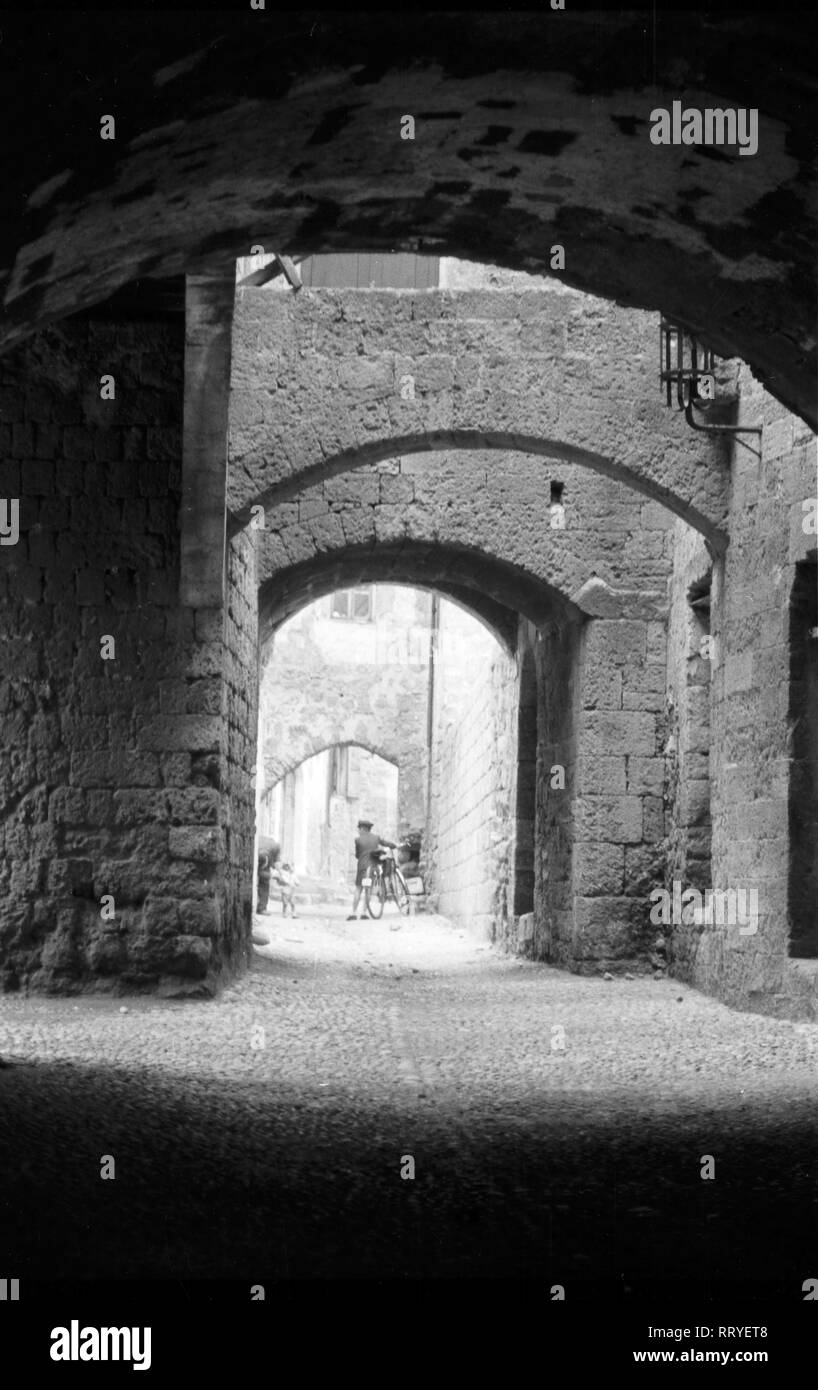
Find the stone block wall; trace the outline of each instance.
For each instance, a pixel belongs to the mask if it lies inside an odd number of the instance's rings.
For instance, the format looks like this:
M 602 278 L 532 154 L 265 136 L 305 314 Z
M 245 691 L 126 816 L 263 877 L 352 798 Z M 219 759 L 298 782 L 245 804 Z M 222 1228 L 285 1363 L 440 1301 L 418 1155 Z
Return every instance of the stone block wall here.
M 734 447 L 730 507 L 730 545 L 723 560 L 714 564 L 712 622 L 715 645 L 711 715 L 712 868 L 714 889 L 758 891 L 758 919 L 756 931 L 742 935 L 736 926 L 706 926 L 687 967 L 693 984 L 740 1006 L 792 1017 L 818 1017 L 816 961 L 790 959 L 790 889 L 792 756 L 790 614 L 797 564 L 815 551 L 816 537 L 804 527 L 804 500 L 816 497 L 815 446 L 813 433 L 762 390 L 747 368 L 741 367 L 741 424 L 764 423 L 763 439 L 750 435 Z
M 480 591 L 512 607 L 525 603 L 524 579 L 533 577 L 569 598 L 580 592 L 591 576 L 633 598 L 654 591 L 664 604 L 672 559 L 673 516 L 665 508 L 644 499 L 614 479 L 602 477 L 579 465 L 498 450 L 424 453 L 397 458 L 304 487 L 297 501 L 283 502 L 268 510 L 265 530 L 259 530 L 260 576 L 279 585 L 286 570 L 309 564 L 329 566 L 340 550 L 365 548 L 368 553 L 411 541 L 434 548 L 438 558 L 467 551 L 481 568 Z M 502 591 L 493 589 L 487 558 L 499 558 L 514 568 L 517 584 Z M 562 487 L 563 526 L 552 526 L 548 500 L 552 484 Z M 418 581 L 427 577 L 418 565 Z
M 225 863 L 239 852 L 226 816 L 231 803 L 230 748 L 226 742 L 222 615 L 182 608 L 178 602 L 183 340 L 181 325 L 155 321 L 115 323 L 77 317 L 40 334 L 0 363 L 0 496 L 20 499 L 20 540 L 0 549 L 0 704 L 5 732 L 0 774 L 0 951 L 5 989 L 157 989 L 170 993 L 208 991 L 232 960 L 241 932 L 235 889 L 226 884 Z M 100 399 L 100 376 L 115 377 L 115 400 Z
M 659 614 L 613 619 L 588 619 L 574 636 L 545 624 L 538 642 L 540 750 L 538 778 L 537 882 L 529 942 L 530 953 L 582 970 L 642 969 L 669 963 L 676 974 L 739 1005 L 799 1017 L 816 1016 L 815 897 L 811 925 L 804 906 L 815 871 L 815 722 L 808 703 L 816 679 L 805 611 L 814 612 L 815 534 L 805 519 L 804 500 L 816 496 L 811 433 L 767 397 L 744 371 L 741 419 L 766 421 L 760 461 L 743 445 L 735 445 L 730 546 L 725 559 L 714 561 L 699 537 L 680 524 L 676 527 L 668 630 Z M 746 934 L 714 924 L 689 923 L 658 930 L 650 921 L 651 891 L 679 877 L 692 887 L 759 892 L 758 929 Z M 688 590 L 704 583 L 712 566 L 712 657 L 708 663 L 698 649 L 709 623 L 695 621 Z M 553 765 L 565 765 L 565 795 L 549 785 Z M 795 902 L 801 915 L 800 940 L 792 942 Z M 800 623 L 799 651 L 790 646 Z M 657 956 L 656 936 L 668 938 Z
M 538 697 L 538 723 L 534 905 L 532 933 L 523 945 L 526 955 L 569 965 L 574 957 L 574 926 L 572 848 L 574 833 L 574 806 L 577 790 L 578 723 L 580 714 L 579 664 L 582 638 L 581 625 L 567 616 L 557 616 L 536 635 L 535 650 Z
M 637 497 L 664 504 L 716 536 L 726 517 L 727 477 L 720 449 L 665 409 L 660 393 L 622 391 L 622 363 L 653 362 L 656 349 L 656 317 L 594 299 L 550 292 L 543 281 L 539 289 L 445 291 L 304 289 L 294 296 L 256 287 L 236 290 L 228 500 L 239 521 L 249 521 L 253 504 L 291 501 L 305 485 L 348 473 L 357 465 L 438 448 L 526 450 L 567 466 L 584 460 L 599 475 L 636 487 L 623 508 L 632 515 Z M 315 518 L 325 547 L 338 535 L 339 525 L 327 511 Z M 395 503 L 410 499 L 406 482 L 391 482 L 383 491 Z M 376 484 L 353 481 L 362 502 L 378 501 Z M 611 526 L 629 518 L 611 515 Z
M 649 924 L 649 891 L 664 881 L 663 761 L 662 754 L 665 660 L 664 625 L 656 619 L 580 620 L 566 608 L 538 630 L 521 621 L 515 657 L 499 652 L 472 685 L 468 710 L 449 725 L 439 723 L 433 763 L 432 843 L 439 910 L 514 951 L 583 972 L 649 968 L 648 955 L 655 930 Z M 526 871 L 530 845 L 534 909 L 516 910 L 517 873 Z M 528 731 L 536 734 L 536 766 L 530 767 L 520 737 Z M 530 658 L 537 672 L 533 710 L 523 673 Z
M 654 618 L 587 619 L 581 624 L 566 618 L 545 626 L 536 645 L 539 691 L 539 742 L 537 788 L 537 877 L 530 953 L 582 972 L 647 968 L 651 935 L 649 893 L 664 877 L 663 728 L 665 661 L 665 624 Z

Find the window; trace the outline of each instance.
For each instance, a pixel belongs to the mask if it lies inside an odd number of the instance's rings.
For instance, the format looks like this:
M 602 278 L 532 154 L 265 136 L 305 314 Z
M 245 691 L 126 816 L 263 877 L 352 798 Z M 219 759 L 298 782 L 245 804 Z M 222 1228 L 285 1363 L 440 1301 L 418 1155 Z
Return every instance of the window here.
M 373 620 L 373 597 L 372 586 L 365 586 L 337 592 L 332 595 L 330 612 L 332 618 L 337 618 L 363 622 L 369 622 Z

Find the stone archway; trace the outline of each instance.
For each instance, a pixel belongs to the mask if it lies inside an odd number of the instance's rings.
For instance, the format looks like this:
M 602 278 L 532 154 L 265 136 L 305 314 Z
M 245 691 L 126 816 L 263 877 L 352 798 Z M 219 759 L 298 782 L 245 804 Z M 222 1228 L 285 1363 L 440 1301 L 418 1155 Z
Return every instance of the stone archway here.
M 448 542 L 430 538 L 427 542 L 408 538 L 402 541 L 384 541 L 373 546 L 349 546 L 340 541 L 335 552 L 317 548 L 310 558 L 280 570 L 262 555 L 259 568 L 262 581 L 259 590 L 259 629 L 261 640 L 291 613 L 321 595 L 357 584 L 380 582 L 430 588 L 453 597 L 472 610 L 506 645 L 517 645 L 510 633 L 515 614 L 522 613 L 533 622 L 545 622 L 562 605 L 580 619 L 581 611 L 549 583 L 497 557 Z
M 416 825 L 422 820 L 426 785 L 429 635 L 417 627 L 428 614 L 428 597 L 389 588 L 369 591 L 370 615 L 364 624 L 331 617 L 329 604 L 314 601 L 302 604 L 294 622 L 267 626 L 263 637 L 259 699 L 259 793 L 268 801 L 276 785 L 309 759 L 333 749 L 361 749 L 397 768 L 398 822 Z M 356 769 L 338 768 L 326 795 L 352 796 Z M 407 636 L 410 617 L 414 625 L 411 645 L 398 639 Z
M 379 581 L 427 585 L 468 606 L 511 651 L 516 647 L 517 612 L 538 624 L 547 618 L 555 601 L 567 601 L 588 615 L 660 617 L 665 609 L 669 564 L 667 545 L 673 519 L 667 510 L 634 494 L 626 486 L 579 467 L 551 462 L 545 470 L 540 459 L 489 450 L 390 460 L 305 487 L 295 501 L 276 504 L 266 514 L 264 527 L 247 531 L 256 544 L 262 645 L 276 625 L 305 603 L 333 590 L 361 583 L 364 572 L 377 575 Z M 561 511 L 552 518 L 547 505 L 548 477 L 560 479 Z
M 320 881 L 337 889 L 346 885 L 354 865 L 353 847 L 358 817 L 366 811 L 384 835 L 393 834 L 405 818 L 407 788 L 401 786 L 401 772 L 405 769 L 404 748 L 399 748 L 398 757 L 386 756 L 377 746 L 352 739 L 323 746 L 302 745 L 280 768 L 281 775 L 266 785 L 259 802 L 258 835 L 270 835 L 281 845 L 281 860 L 291 862 L 298 876 Z
M 513 604 L 513 569 L 497 570 L 489 591 L 481 591 L 474 586 L 474 574 L 485 566 L 486 556 L 450 545 L 443 556 L 431 537 L 425 545 L 417 540 L 373 541 L 372 545 L 339 546 L 335 553 L 327 553 L 323 547 L 311 546 L 304 558 L 288 565 L 279 561 L 275 531 L 263 540 L 258 554 L 259 604 L 259 637 L 263 652 L 279 625 L 305 605 L 335 591 L 366 583 L 390 583 L 437 591 L 474 614 L 510 652 L 516 645 L 516 619 Z M 549 611 L 545 597 L 546 588 L 529 585 L 525 598 L 528 609 L 542 616 Z
M 536 669 L 537 732 L 536 817 L 547 829 L 534 855 L 533 925 L 526 925 L 525 949 L 533 955 L 583 969 L 598 969 L 599 962 L 635 958 L 643 946 L 644 882 L 622 889 L 622 874 L 593 879 L 590 892 L 606 894 L 600 903 L 587 897 L 588 863 L 623 861 L 626 848 L 641 851 L 657 876 L 661 873 L 660 838 L 653 809 L 654 786 L 661 763 L 656 691 L 664 681 L 664 646 L 659 641 L 664 597 L 637 581 L 618 595 L 608 590 L 610 606 L 582 608 L 582 591 L 574 597 L 554 584 L 546 559 L 524 565 L 505 558 L 506 532 L 495 519 L 493 538 L 484 535 L 484 548 L 463 545 L 457 514 L 451 513 L 448 533 L 432 507 L 425 517 L 426 532 L 391 538 L 379 528 L 373 507 L 369 534 L 351 545 L 344 530 L 345 515 L 361 518 L 361 502 L 351 495 L 346 509 L 334 513 L 339 528 L 333 545 L 325 530 L 315 537 L 307 527 L 295 528 L 287 562 L 275 529 L 257 531 L 260 638 L 300 606 L 330 589 L 381 581 L 429 586 L 445 594 L 454 584 L 458 598 L 485 620 L 505 615 L 495 632 L 515 633 L 507 649 L 509 690 Z M 492 910 L 483 902 L 485 929 L 500 930 L 511 945 L 517 938 L 517 925 L 491 924 Z M 517 739 L 515 696 L 513 730 L 504 738 L 510 749 Z M 647 533 L 643 532 L 633 540 L 634 563 Z M 588 578 L 591 566 L 576 568 L 560 571 Z M 634 781 L 627 782 L 627 757 L 633 757 Z M 553 767 L 560 767 L 559 778 L 549 779 Z M 577 757 L 584 740 L 587 756 Z
M 309 759 L 338 746 L 353 745 L 396 765 L 399 763 L 399 750 L 390 744 L 386 744 L 376 739 L 366 739 L 357 732 L 354 722 L 350 720 L 348 726 L 338 726 L 330 733 L 305 734 L 291 750 L 270 760 L 268 775 L 272 785 Z

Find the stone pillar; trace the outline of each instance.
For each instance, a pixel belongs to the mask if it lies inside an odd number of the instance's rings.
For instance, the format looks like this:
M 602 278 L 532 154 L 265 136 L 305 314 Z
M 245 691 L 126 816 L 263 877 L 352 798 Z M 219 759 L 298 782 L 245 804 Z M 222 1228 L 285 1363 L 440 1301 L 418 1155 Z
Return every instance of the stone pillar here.
M 227 388 L 224 353 L 189 359 L 192 396 L 183 401 L 184 347 L 182 325 L 174 321 L 77 317 L 51 329 L 3 361 L 4 410 L 11 424 L 0 426 L 0 492 L 20 499 L 20 542 L 0 550 L 0 709 L 5 723 L 0 767 L 0 987 L 49 990 L 148 989 L 174 994 L 207 993 L 246 959 L 249 939 L 252 825 L 251 762 L 256 689 L 255 564 L 251 538 L 240 533 L 229 546 L 228 602 L 222 600 L 223 492 L 217 517 L 215 467 L 202 491 L 216 565 L 201 536 L 197 566 L 188 566 L 187 603 L 180 603 L 182 455 L 186 461 L 185 490 L 192 504 L 201 466 L 203 481 L 219 452 L 207 453 L 194 406 L 216 390 L 213 362 L 219 363 L 222 400 Z M 101 397 L 98 388 L 102 371 L 115 377 L 116 397 Z M 183 416 L 202 444 L 198 452 L 180 435 Z M 224 348 L 227 330 L 223 319 L 210 327 Z
M 664 704 L 665 662 L 664 623 L 635 615 L 636 604 L 628 615 L 620 618 L 592 618 L 585 627 L 581 652 L 579 753 L 576 786 L 573 884 L 575 927 L 573 967 L 582 971 L 628 969 L 646 962 L 651 947 L 650 890 L 664 883 L 664 851 L 663 774 L 661 716 Z
M 536 646 L 539 694 L 535 906 L 532 954 L 584 973 L 630 969 L 647 959 L 651 940 L 649 891 L 663 883 L 664 843 L 662 733 L 665 669 L 665 626 L 648 597 L 641 602 L 634 595 L 620 616 L 586 618 L 581 624 L 566 617 L 543 626 Z
M 809 872 L 802 840 L 794 857 L 793 826 L 804 831 L 808 805 L 792 798 L 800 723 L 792 718 L 793 635 L 791 607 L 797 567 L 815 548 L 816 536 L 805 527 L 804 500 L 815 496 L 815 443 L 811 431 L 771 399 L 742 366 L 740 420 L 765 423 L 760 448 L 736 446 L 731 476 L 730 547 L 722 562 L 714 566 L 712 615 L 714 643 L 711 764 L 714 889 L 755 897 L 756 914 L 742 926 L 710 926 L 702 931 L 692 979 L 696 987 L 716 994 L 731 1005 L 792 1018 L 818 1019 L 818 960 L 790 957 L 790 875 Z

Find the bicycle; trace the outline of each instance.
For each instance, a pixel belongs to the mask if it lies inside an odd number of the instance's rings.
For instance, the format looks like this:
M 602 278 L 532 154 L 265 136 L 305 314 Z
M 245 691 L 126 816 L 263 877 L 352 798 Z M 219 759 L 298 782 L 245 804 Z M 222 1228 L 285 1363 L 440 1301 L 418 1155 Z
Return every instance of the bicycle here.
M 364 906 L 370 917 L 380 920 L 387 900 L 391 897 L 396 904 L 401 915 L 405 916 L 409 914 L 410 897 L 405 880 L 390 849 L 381 849 L 380 854 L 380 863 L 374 865 L 370 874 L 364 877 L 362 881 L 364 892 Z

